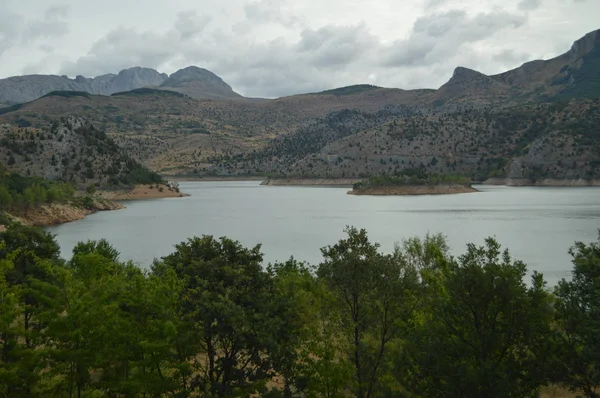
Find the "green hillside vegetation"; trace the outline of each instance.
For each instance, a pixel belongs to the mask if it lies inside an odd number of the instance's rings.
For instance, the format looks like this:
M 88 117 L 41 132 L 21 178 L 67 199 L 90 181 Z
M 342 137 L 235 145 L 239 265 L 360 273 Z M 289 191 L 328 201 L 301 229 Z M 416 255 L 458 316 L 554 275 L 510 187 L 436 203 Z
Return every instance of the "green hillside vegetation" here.
M 90 98 L 91 96 L 92 95 L 86 92 L 76 91 L 53 91 L 49 93 L 41 97 L 41 98 L 52 97 L 57 97 L 72 98 L 79 97 Z
M 480 246 L 469 244 L 462 256 L 451 256 L 443 235 L 406 239 L 391 253 L 385 253 L 361 230 L 347 227 L 344 239 L 322 248 L 323 262 L 313 266 L 292 259 L 264 266 L 260 245 L 248 248 L 228 238 L 194 237 L 175 246 L 173 253 L 154 262 L 149 272 L 119 258 L 119 253 L 105 240 L 78 243 L 68 261 L 59 258 L 59 247 L 51 235 L 39 229 L 9 223 L 7 231 L 0 232 L 0 396 L 13 397 L 333 397 L 457 397 L 474 398 L 537 397 L 543 387 L 550 384 L 566 386 L 586 398 L 597 398 L 600 387 L 600 341 L 600 242 L 576 243 L 570 251 L 573 258 L 573 276 L 550 289 L 536 271 L 527 281 L 527 267 L 490 237 Z
M 169 90 L 164 89 L 140 88 L 141 89 L 136 89 L 124 92 L 116 93 L 111 96 L 130 96 L 151 95 L 156 95 L 171 96 L 183 98 L 187 97 L 186 95 L 181 93 Z
M 48 204 L 66 202 L 73 199 L 75 190 L 71 184 L 60 182 L 50 181 L 37 177 L 24 177 L 15 173 L 10 173 L 0 164 L 0 211 L 5 211 L 18 214 L 25 212 L 33 208 L 43 204 Z
M 417 169 L 405 169 L 397 175 L 378 175 L 361 182 L 354 184 L 353 190 L 361 190 L 371 188 L 392 187 L 396 186 L 417 185 L 426 185 L 433 186 L 443 184 L 470 186 L 470 179 L 464 176 L 449 174 L 429 174 Z

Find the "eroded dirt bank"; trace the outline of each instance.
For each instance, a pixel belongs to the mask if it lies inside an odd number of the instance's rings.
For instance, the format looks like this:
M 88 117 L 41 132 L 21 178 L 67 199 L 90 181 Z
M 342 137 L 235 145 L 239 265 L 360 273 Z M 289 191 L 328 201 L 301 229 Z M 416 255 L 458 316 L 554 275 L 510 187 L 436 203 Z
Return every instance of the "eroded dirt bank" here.
M 106 200 L 95 200 L 94 205 L 89 208 L 74 204 L 70 204 L 64 203 L 58 204 L 42 205 L 12 218 L 26 225 L 41 226 L 48 226 L 66 223 L 82 219 L 86 216 L 100 211 L 119 210 L 125 207 L 118 203 Z

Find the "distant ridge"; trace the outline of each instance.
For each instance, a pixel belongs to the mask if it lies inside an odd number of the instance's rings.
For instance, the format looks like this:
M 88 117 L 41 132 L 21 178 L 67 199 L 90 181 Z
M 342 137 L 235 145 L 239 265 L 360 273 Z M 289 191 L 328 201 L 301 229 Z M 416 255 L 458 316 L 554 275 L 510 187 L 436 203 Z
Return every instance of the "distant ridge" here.
M 100 95 L 110 95 L 145 88 L 163 89 L 182 93 L 196 98 L 229 99 L 244 98 L 232 90 L 230 86 L 215 74 L 207 70 L 192 66 L 178 71 L 170 76 L 149 68 L 135 67 L 123 70 L 116 74 L 109 74 L 88 78 L 78 75 L 74 80 L 66 76 L 48 75 L 35 75 L 15 76 L 0 80 L 0 109 L 2 104 L 11 105 L 15 103 L 26 103 L 43 97 L 51 93 L 79 92 Z

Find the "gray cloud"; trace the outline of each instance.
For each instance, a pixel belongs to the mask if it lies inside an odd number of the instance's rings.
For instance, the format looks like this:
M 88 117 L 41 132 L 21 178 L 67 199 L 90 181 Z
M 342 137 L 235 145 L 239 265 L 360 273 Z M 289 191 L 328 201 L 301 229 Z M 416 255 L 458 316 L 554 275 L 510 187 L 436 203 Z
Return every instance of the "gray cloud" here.
M 188 40 L 196 35 L 201 34 L 208 25 L 211 20 L 210 16 L 206 15 L 199 16 L 196 11 L 191 11 L 189 12 L 183 12 L 178 14 L 176 23 L 175 24 L 175 29 L 180 33 L 182 40 Z
M 251 23 L 262 23 L 260 24 L 271 22 L 289 25 L 301 24 L 303 20 L 295 15 L 286 12 L 287 4 L 285 0 L 261 0 L 259 1 L 255 1 L 248 3 L 244 6 L 244 11 L 247 21 Z
M 463 10 L 451 10 L 446 12 L 433 14 L 419 18 L 415 21 L 410 36 L 406 39 L 397 41 L 392 45 L 390 55 L 383 60 L 383 66 L 412 66 L 429 64 L 439 62 L 451 56 L 468 44 L 484 40 L 505 29 L 516 29 L 524 25 L 527 20 L 526 16 L 504 12 L 480 13 L 471 17 Z
M 5 8 L 0 11 L 0 56 L 11 48 L 18 45 L 28 45 L 41 39 L 55 38 L 66 35 L 69 31 L 69 26 L 67 21 L 68 13 L 68 7 L 64 6 L 54 6 L 46 9 L 42 18 L 26 18 L 22 15 L 11 12 Z
M 518 7 L 520 10 L 524 10 L 528 11 L 538 9 L 541 5 L 541 0 L 522 0 L 518 3 Z M 577 0 L 576 0 L 574 1 L 579 1 Z
M 530 55 L 526 53 L 518 52 L 512 49 L 508 49 L 493 55 L 492 60 L 500 65 L 506 69 L 513 68 L 526 62 L 531 60 Z
M 539 0 L 415 0 L 399 3 L 393 0 L 373 0 L 369 2 L 333 0 L 326 2 L 322 0 L 203 0 L 201 8 L 196 0 L 179 0 L 171 4 L 160 0 L 146 0 L 143 11 L 134 3 L 121 0 L 106 0 L 102 3 L 89 0 L 60 0 L 65 6 L 46 7 L 51 0 L 4 0 L 0 13 L 0 76 L 25 73 L 47 73 L 95 76 L 134 66 L 150 67 L 169 74 L 190 64 L 204 67 L 218 74 L 237 91 L 244 95 L 272 97 L 362 83 L 401 88 L 438 87 L 449 79 L 458 64 L 490 75 L 515 67 L 530 59 L 547 58 L 568 50 L 573 40 L 598 27 L 596 1 L 544 0 L 543 14 L 531 12 Z

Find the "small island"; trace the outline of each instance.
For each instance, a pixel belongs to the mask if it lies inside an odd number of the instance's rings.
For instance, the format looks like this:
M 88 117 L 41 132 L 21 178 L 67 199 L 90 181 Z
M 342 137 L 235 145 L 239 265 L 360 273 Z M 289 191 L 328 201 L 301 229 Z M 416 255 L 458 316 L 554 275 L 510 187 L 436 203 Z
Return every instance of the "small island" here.
M 352 190 L 347 193 L 351 195 L 433 195 L 467 193 L 479 192 L 471 186 L 469 178 L 460 175 L 440 174 L 427 174 L 423 172 L 411 170 L 407 170 L 398 175 L 381 175 L 372 177 L 367 180 L 355 183 Z

